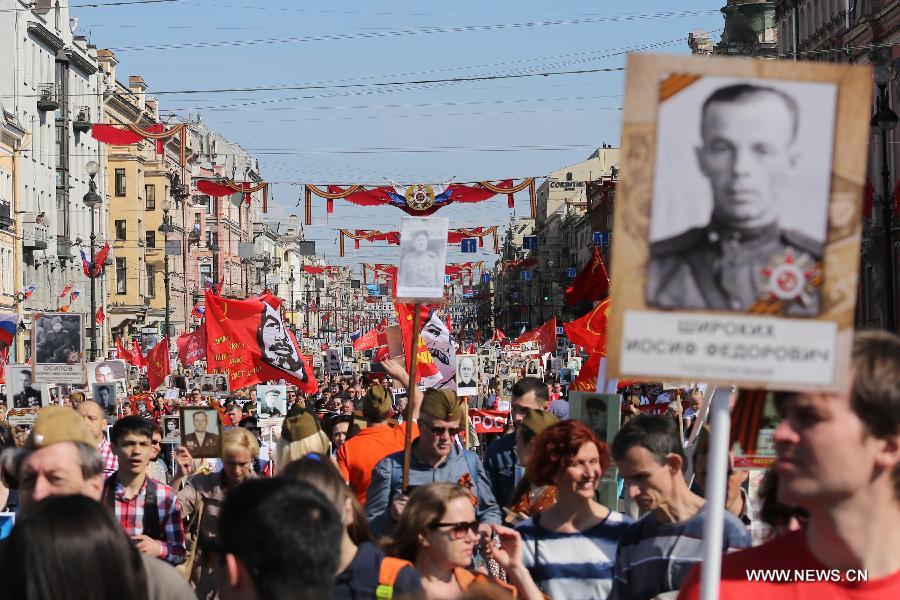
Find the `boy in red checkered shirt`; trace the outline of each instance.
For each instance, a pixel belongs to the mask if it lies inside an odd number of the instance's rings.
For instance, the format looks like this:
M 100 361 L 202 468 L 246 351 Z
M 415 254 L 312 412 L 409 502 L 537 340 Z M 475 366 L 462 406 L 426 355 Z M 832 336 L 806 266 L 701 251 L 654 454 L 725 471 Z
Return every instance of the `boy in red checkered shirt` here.
M 135 545 L 142 553 L 157 557 L 175 565 L 182 563 L 185 556 L 185 545 L 181 511 L 174 491 L 171 487 L 147 477 L 146 472 L 150 458 L 153 426 L 149 420 L 134 416 L 127 416 L 117 421 L 111 431 L 111 446 L 118 459 L 119 469 L 107 479 L 104 485 L 102 500 L 107 506 L 113 507 L 116 517 Z

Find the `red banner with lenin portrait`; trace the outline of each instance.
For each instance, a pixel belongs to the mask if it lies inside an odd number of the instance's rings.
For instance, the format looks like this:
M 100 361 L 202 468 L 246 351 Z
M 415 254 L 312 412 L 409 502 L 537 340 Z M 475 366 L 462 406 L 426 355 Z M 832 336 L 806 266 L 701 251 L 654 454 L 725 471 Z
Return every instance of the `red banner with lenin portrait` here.
M 206 291 L 206 356 L 209 373 L 228 373 L 232 391 L 268 381 L 282 379 L 297 386 L 303 393 L 314 393 L 319 389 L 311 366 L 302 354 L 296 336 L 285 324 L 282 316 L 280 299 L 269 293 L 243 300 L 233 300 L 220 297 Z

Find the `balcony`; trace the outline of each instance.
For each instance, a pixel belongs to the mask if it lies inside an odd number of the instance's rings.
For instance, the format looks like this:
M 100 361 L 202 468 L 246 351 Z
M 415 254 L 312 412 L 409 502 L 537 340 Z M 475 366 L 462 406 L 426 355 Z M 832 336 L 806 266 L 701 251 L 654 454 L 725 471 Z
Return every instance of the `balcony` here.
M 90 107 L 86 106 L 82 106 L 77 111 L 73 123 L 73 131 L 80 133 L 84 133 L 90 130 L 92 126 Z
M 0 201 L 0 229 L 5 230 L 10 229 L 14 224 L 14 220 L 12 217 L 11 204 L 7 201 Z
M 33 222 L 23 222 L 22 239 L 23 237 L 23 248 L 27 250 L 46 250 L 48 247 L 48 226 Z
M 40 111 L 47 112 L 59 110 L 60 105 L 58 89 L 56 83 L 45 83 L 40 85 L 38 89 L 39 93 L 37 102 L 37 106 Z

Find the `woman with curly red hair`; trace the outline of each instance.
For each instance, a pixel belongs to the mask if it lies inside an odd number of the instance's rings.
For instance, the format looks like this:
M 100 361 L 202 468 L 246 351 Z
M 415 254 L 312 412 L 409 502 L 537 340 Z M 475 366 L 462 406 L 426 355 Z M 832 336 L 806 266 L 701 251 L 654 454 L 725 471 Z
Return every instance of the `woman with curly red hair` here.
M 546 429 L 532 441 L 532 450 L 526 462 L 526 474 L 533 485 L 555 485 L 557 492 L 557 503 L 515 527 L 522 537 L 524 547 L 523 562 L 544 593 L 556 600 L 583 598 L 605 599 L 612 589 L 613 569 L 618 539 L 632 520 L 621 513 L 611 510 L 595 501 L 595 495 L 603 472 L 612 462 L 607 444 L 599 440 L 592 430 L 578 421 L 566 420 Z

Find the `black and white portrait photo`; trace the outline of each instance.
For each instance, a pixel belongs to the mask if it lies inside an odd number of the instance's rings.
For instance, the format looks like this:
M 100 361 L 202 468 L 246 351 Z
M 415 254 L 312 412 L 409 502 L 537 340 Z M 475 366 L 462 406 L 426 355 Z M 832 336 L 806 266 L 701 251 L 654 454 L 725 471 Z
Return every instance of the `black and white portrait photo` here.
M 448 219 L 444 217 L 402 217 L 401 222 L 400 255 L 397 280 L 397 297 L 406 301 L 416 301 L 439 300 L 444 297 L 444 279 L 446 259 L 448 227 Z
M 512 389 L 516 381 L 515 377 L 507 377 L 502 380 L 501 396 L 505 398 L 510 398 L 512 395 Z
M 776 313 L 791 316 L 815 316 L 821 311 L 822 263 L 828 213 L 837 89 L 835 84 L 706 76 L 696 78 L 679 89 L 664 86 L 659 108 L 650 229 L 650 258 L 646 282 L 646 304 L 657 308 L 749 311 L 755 305 L 777 303 Z
M 108 383 L 93 383 L 91 386 L 93 400 L 101 407 L 106 414 L 115 414 L 117 393 L 115 381 Z
M 162 421 L 163 435 L 162 442 L 165 443 L 181 445 L 180 415 L 162 415 Z
M 8 408 L 21 409 L 32 408 L 37 409 L 48 404 L 48 397 L 47 384 L 38 384 L 34 382 L 30 365 L 18 364 L 7 364 L 5 373 L 6 383 L 7 404 Z
M 338 375 L 342 370 L 342 354 L 340 348 L 329 348 L 326 355 L 328 368 L 328 372 L 333 374 L 337 373 Z
M 469 354 L 456 355 L 456 388 L 458 396 L 473 396 L 478 394 L 478 356 Z
M 526 376 L 533 377 L 540 377 L 542 369 L 541 370 L 540 361 L 536 359 L 529 359 L 526 365 Z
M 569 418 L 580 421 L 592 429 L 602 441 L 611 442 L 620 426 L 621 413 L 619 396 L 615 394 L 607 394 L 569 391 Z
M 495 359 L 482 356 L 480 360 L 480 365 L 482 375 L 496 375 L 497 364 Z
M 82 315 L 76 314 L 68 314 L 50 313 L 41 315 L 35 318 L 34 333 L 35 331 L 34 346 L 35 362 L 39 364 L 56 364 L 71 365 L 80 363 L 82 359 L 82 338 L 83 334 Z
M 257 411 L 260 416 L 284 416 L 287 411 L 287 385 L 257 385 L 257 403 L 258 407 Z
M 216 458 L 220 456 L 220 448 L 222 425 L 215 408 L 180 408 L 181 432 L 181 444 L 188 449 L 194 458 Z
M 227 395 L 230 391 L 230 384 L 228 376 L 223 374 L 206 374 L 201 377 L 201 391 L 213 395 Z
M 112 360 L 108 360 L 90 363 L 87 365 L 88 383 L 110 383 L 117 380 L 125 380 L 128 376 L 128 367 L 124 360 Z

